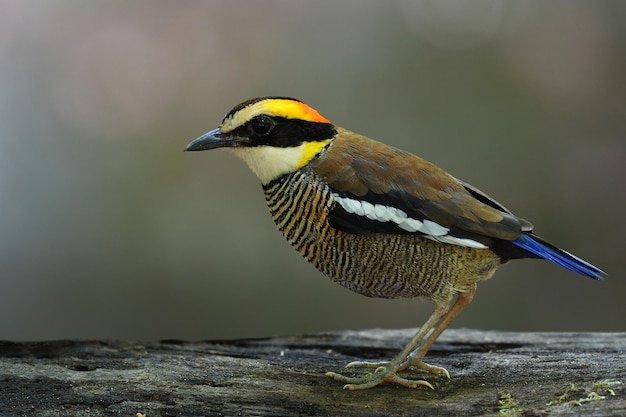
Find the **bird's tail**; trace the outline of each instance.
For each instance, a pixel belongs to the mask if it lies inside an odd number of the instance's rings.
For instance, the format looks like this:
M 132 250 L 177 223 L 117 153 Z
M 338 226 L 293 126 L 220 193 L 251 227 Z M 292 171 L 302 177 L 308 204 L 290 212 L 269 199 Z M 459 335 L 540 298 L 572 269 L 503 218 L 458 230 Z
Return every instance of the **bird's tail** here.
M 606 273 L 593 265 L 567 252 L 552 245 L 535 235 L 523 233 L 519 238 L 511 242 L 515 245 L 541 258 L 545 259 L 576 273 L 595 279 L 602 280 Z

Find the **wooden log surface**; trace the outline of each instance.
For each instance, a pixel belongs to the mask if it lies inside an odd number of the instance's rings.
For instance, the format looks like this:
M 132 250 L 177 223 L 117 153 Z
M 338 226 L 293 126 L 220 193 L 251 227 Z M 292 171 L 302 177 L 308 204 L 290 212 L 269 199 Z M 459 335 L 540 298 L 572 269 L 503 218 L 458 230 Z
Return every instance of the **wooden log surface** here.
M 141 342 L 110 340 L 96 341 L 0 342 L 0 416 L 11 416 L 376 416 L 626 416 L 626 333 L 511 333 L 448 329 L 433 346 L 427 357 L 427 362 L 448 368 L 452 379 L 428 375 L 421 371 L 406 371 L 404 375 L 427 379 L 436 387 L 433 391 L 423 386 L 413 390 L 391 384 L 356 392 L 343 390 L 341 384 L 323 376 L 326 371 L 356 373 L 364 371 L 342 368 L 351 360 L 379 360 L 393 357 L 415 332 L 411 330 L 375 330 L 334 332 L 290 337 L 194 342 L 175 341 Z

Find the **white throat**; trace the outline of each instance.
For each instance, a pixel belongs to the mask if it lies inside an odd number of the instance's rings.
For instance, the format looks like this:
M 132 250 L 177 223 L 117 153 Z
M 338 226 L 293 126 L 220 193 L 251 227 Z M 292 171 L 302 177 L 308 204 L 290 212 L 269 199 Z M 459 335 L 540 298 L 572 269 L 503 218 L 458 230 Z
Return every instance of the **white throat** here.
M 304 152 L 303 146 L 279 148 L 268 146 L 260 146 L 258 147 L 242 147 L 226 148 L 246 163 L 251 170 L 255 173 L 263 185 L 283 175 L 294 171 L 300 168 L 301 163 Z

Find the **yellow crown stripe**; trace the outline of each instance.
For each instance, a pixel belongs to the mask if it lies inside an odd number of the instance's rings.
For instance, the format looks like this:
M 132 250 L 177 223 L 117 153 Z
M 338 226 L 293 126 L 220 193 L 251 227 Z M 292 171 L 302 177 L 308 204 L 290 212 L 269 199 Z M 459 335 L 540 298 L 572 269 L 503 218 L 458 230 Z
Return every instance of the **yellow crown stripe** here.
M 326 123 L 332 123 L 322 116 L 315 110 L 303 103 L 294 100 L 282 99 L 268 99 L 257 102 L 245 107 L 228 118 L 223 121 L 221 128 L 222 132 L 227 132 L 241 126 L 254 117 L 262 114 L 291 119 L 296 119 L 313 122 Z
M 266 110 L 267 114 L 274 113 L 271 115 L 292 119 L 298 119 L 312 122 L 329 123 L 331 122 L 322 116 L 315 110 L 304 103 L 292 100 L 274 99 L 266 100 L 258 104 L 267 106 Z

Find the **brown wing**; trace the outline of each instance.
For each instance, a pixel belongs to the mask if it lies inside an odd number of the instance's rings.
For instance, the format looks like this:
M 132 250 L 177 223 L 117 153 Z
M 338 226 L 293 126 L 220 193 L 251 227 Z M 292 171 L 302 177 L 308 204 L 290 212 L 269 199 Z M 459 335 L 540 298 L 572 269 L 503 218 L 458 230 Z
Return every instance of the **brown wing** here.
M 394 148 L 338 127 L 338 136 L 321 156 L 310 163 L 312 170 L 327 182 L 335 195 L 340 201 L 359 202 L 402 210 L 409 218 L 422 222 L 432 222 L 449 229 L 448 235 L 466 239 L 473 239 L 488 246 L 494 239 L 513 240 L 520 236 L 522 230 L 532 230 L 530 223 L 515 217 L 501 205 L 473 187 L 459 181 L 435 165 L 408 152 Z M 358 213 L 351 213 L 342 206 L 331 211 L 331 221 L 335 220 L 340 227 L 352 232 L 363 232 L 392 233 L 399 231 L 394 221 L 382 221 L 374 215 L 368 217 Z M 426 229 L 415 230 L 420 233 L 427 234 Z M 416 227 L 406 227 L 410 231 Z

